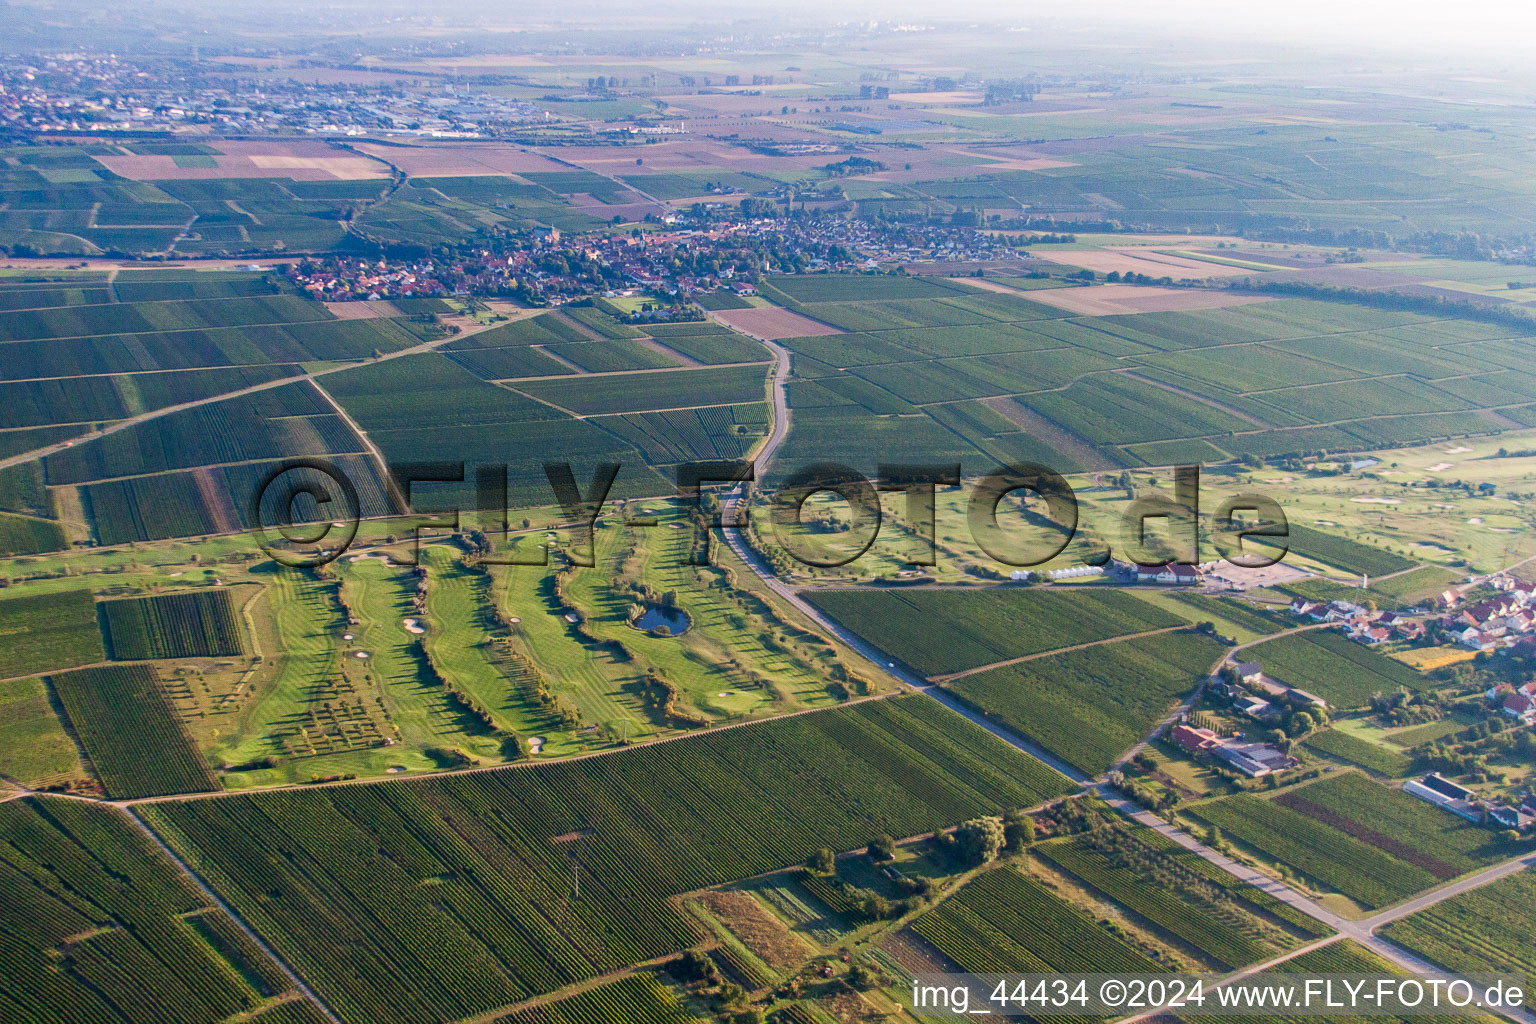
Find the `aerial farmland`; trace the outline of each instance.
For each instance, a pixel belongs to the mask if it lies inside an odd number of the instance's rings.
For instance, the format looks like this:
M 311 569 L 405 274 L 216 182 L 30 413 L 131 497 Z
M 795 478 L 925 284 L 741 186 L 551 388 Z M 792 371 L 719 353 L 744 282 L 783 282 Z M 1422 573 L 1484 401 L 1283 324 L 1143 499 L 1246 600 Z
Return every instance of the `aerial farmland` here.
M 1310 1 L 1285 12 L 1018 11 L 974 4 L 823 11 L 760 3 L 727 12 L 638 5 L 155 5 L 101 9 L 25 0 L 8 7 L 0 111 L 0 1022 L 22 1024 L 904 1024 L 996 1012 L 1038 1020 L 1203 1019 L 1188 1003 L 1030 1005 L 1024 980 L 1106 977 L 1157 989 L 1356 974 L 1392 986 L 1445 974 L 1491 976 L 1528 995 L 1536 808 L 1536 189 L 1525 13 L 1480 0 L 1454 17 L 1407 8 L 1368 23 Z M 1482 998 L 1472 1019 L 1530 1021 L 1526 1009 Z M 1450 1017 L 1440 1005 L 1390 1009 L 1396 1021 Z

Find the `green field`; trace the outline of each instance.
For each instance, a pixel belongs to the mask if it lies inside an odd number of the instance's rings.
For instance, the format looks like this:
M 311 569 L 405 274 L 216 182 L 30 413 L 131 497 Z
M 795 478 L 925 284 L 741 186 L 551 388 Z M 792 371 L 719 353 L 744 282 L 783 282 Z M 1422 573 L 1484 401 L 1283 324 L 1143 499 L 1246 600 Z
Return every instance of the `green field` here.
M 681 1004 L 675 992 L 653 974 L 642 973 L 528 1010 L 517 1011 L 494 1019 L 493 1024 L 701 1024 L 700 1019 Z
M 1383 933 L 1388 939 L 1451 971 L 1462 973 L 1500 973 L 1525 977 L 1528 1000 L 1536 973 L 1536 960 L 1531 951 L 1536 948 L 1536 876 L 1525 870 L 1442 902 L 1388 926 Z
M 1297 871 L 1317 885 L 1342 894 L 1368 908 L 1383 908 L 1437 883 L 1434 874 L 1394 858 L 1370 844 L 1322 824 L 1308 816 L 1254 796 L 1240 795 L 1200 805 L 1191 812 L 1229 837 Z
M 312 982 L 320 996 L 347 1021 L 445 1021 L 476 1014 L 686 945 L 693 939 L 667 896 L 797 862 L 821 844 L 845 850 L 880 832 L 907 836 L 1006 807 L 1031 806 L 1068 788 L 1065 780 L 921 696 L 877 701 L 595 758 L 427 780 L 154 804 L 145 812 L 183 853 L 205 869 L 224 897 Z M 581 862 L 581 896 L 574 899 L 570 856 Z M 261 854 L 278 847 L 292 855 L 278 859 Z M 378 929 L 379 912 L 398 924 Z
M 1289 527 L 1291 549 L 1297 553 L 1321 561 L 1355 575 L 1385 575 L 1413 568 L 1413 561 L 1369 545 L 1359 543 L 1345 538 L 1293 523 Z
M 945 675 L 1023 656 L 1133 633 L 1182 625 L 1184 620 L 1122 591 L 1082 592 L 997 588 L 971 591 L 850 589 L 812 591 L 808 596 L 815 605 L 864 638 L 927 676 Z
M 1415 692 L 1426 687 L 1429 681 L 1410 667 L 1359 644 L 1332 630 L 1317 630 L 1276 639 L 1248 649 L 1247 657 L 1260 663 L 1266 673 L 1286 683 L 1317 694 L 1337 708 L 1363 707 L 1375 693 L 1391 693 L 1404 689 Z
M 0 775 L 31 788 L 41 788 L 87 777 L 76 743 L 66 732 L 52 704 L 48 690 L 42 679 L 34 677 L 0 683 Z
M 220 589 L 102 602 L 99 607 L 111 655 L 115 660 L 127 660 L 240 655 L 243 651 L 238 613 L 227 589 Z
M 1286 791 L 1271 799 L 1245 794 L 1196 805 L 1191 813 L 1264 856 L 1289 866 L 1314 884 L 1342 894 L 1367 908 L 1381 908 L 1512 853 L 1493 833 L 1392 788 L 1378 784 L 1357 773 L 1346 773 Z
M 822 456 L 819 403 L 807 397 L 857 381 L 869 398 L 856 398 L 842 410 L 844 427 L 856 422 L 855 442 L 843 441 L 843 460 L 858 466 L 888 453 L 890 444 L 878 436 L 883 416 L 917 411 L 925 417 L 905 424 L 913 453 L 935 459 L 1027 458 L 1069 471 L 1335 451 L 1363 451 L 1499 431 L 1524 418 L 1536 391 L 1461 393 L 1438 382 L 1460 373 L 1509 366 L 1499 338 L 1528 331 L 1320 300 L 1286 299 L 1229 309 L 1081 317 L 1019 296 L 982 292 L 962 284 L 872 276 L 812 276 L 774 279 L 763 294 L 852 333 L 787 340 L 804 415 L 791 433 L 788 455 Z M 1403 554 L 1295 524 L 1292 547 L 1347 573 L 1382 575 L 1414 566 Z M 1479 410 L 1511 410 L 1504 419 Z
M 1398 751 L 1383 745 L 1374 743 L 1338 729 L 1329 729 L 1314 734 L 1305 741 L 1306 746 L 1323 754 L 1370 770 L 1392 778 L 1400 778 L 1407 775 L 1412 765 L 1412 760 Z
M 428 352 L 323 377 L 324 388 L 348 410 L 391 463 L 461 461 L 474 465 L 508 465 L 508 500 L 515 506 L 548 505 L 554 497 L 542 466 L 554 451 L 572 464 L 577 480 L 589 481 L 595 464 L 615 461 L 623 466 L 609 499 L 671 492 L 669 482 L 647 468 L 629 443 L 588 421 L 575 420 L 567 410 L 527 396 L 531 393 L 554 400 L 567 396 L 546 393 L 558 380 L 518 383 L 519 392 L 486 382 L 442 355 Z M 435 493 L 440 502 L 457 501 L 462 508 L 474 508 L 473 468 L 468 482 L 457 493 L 442 485 L 423 488 L 417 510 L 430 510 Z M 648 374 L 601 377 L 615 390 L 635 391 L 633 383 Z M 763 371 L 754 370 L 756 383 L 748 400 L 761 400 Z M 668 404 L 697 405 L 687 396 Z M 654 396 L 640 407 L 657 408 Z M 717 370 L 675 371 L 686 375 Z M 589 385 L 578 380 L 580 392 Z
M 0 645 L 0 678 L 23 676 L 55 669 L 64 669 L 106 659 L 97 620 L 96 609 L 89 590 L 73 590 L 0 599 L 0 635 L 5 640 Z
M 47 677 L 48 685 L 54 689 L 84 752 L 107 794 L 116 799 L 216 790 L 220 786 L 205 761 L 193 745 L 167 699 L 153 666 L 137 664 L 80 669 Z
M 1387 977 L 1409 975 L 1401 967 L 1350 939 L 1343 939 L 1276 965 L 1274 971 L 1286 974 Z M 1314 1021 L 1318 1024 L 1358 1024 L 1362 1021 L 1373 1020 L 1393 1024 L 1447 1024 L 1452 1021 L 1461 1020 L 1482 1024 L 1490 1024 L 1503 1018 L 1469 1012 L 1452 1016 L 1433 1016 L 1422 1013 L 1389 1014 L 1379 1010 L 1371 1015 L 1340 1013 L 1273 1015 L 1265 1018 L 1279 1024 L 1300 1024 L 1304 1021 Z M 1233 1024 L 1254 1018 L 1240 1015 L 1223 1016 L 1203 1013 L 1170 1016 L 1171 1020 L 1188 1022 L 1205 1021 L 1215 1024 Z
M 725 405 L 761 401 L 765 394 L 765 372 L 759 367 L 722 367 L 671 371 L 664 373 L 635 373 L 593 380 L 567 378 L 519 384 L 517 390 L 535 399 L 580 415 L 639 412 L 647 410 Z
M 967 973 L 1158 973 L 1166 969 L 1137 948 L 1100 927 L 1096 921 L 1074 905 L 1052 894 L 1034 879 L 1005 866 L 981 874 L 912 925 L 912 929 Z
M 1109 643 L 989 670 L 945 685 L 947 689 L 1000 724 L 1037 743 L 1087 774 L 1098 775 L 1141 739 L 1208 672 L 1226 649 L 1218 640 L 1195 632 L 1176 632 Z
M 1271 958 L 1326 930 L 1253 886 L 1246 885 L 1183 848 L 1146 829 L 1114 827 L 1069 840 L 1036 845 L 1035 854 L 1089 886 L 1101 898 L 1121 904 L 1159 932 L 1169 934 L 1222 971 Z
M 5 843 L 0 872 L 8 881 L 8 897 L 0 907 L 0 925 L 6 936 L 0 974 L 0 998 L 16 1020 L 57 1021 L 69 1024 L 143 1024 L 150 1021 L 214 1024 L 265 1006 L 276 997 L 289 998 L 293 985 L 229 918 L 209 904 L 122 812 L 63 799 L 31 798 L 0 805 L 0 838 Z M 286 1010 L 253 1018 L 265 1024 L 312 1024 L 316 1011 L 305 1002 Z

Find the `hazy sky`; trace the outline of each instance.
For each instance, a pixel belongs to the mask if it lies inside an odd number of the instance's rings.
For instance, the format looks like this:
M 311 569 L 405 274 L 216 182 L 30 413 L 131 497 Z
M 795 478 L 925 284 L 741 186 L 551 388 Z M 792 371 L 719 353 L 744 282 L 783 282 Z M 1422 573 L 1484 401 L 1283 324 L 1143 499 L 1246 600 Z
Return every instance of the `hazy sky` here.
M 1028 23 L 1177 27 L 1201 36 L 1318 43 L 1396 49 L 1406 47 L 1429 51 L 1453 48 L 1462 51 L 1482 48 L 1536 55 L 1536 0 L 1237 0 L 1074 0 L 1065 4 L 1058 0 L 849 0 L 831 7 L 795 0 L 739 0 L 731 9 L 759 12 L 776 8 L 819 11 L 831 17 L 917 18 L 947 20 L 969 17 Z M 681 0 L 685 8 L 721 12 L 713 2 L 694 7 L 693 0 Z
M 1449 45 L 1517 48 L 1536 55 L 1536 4 L 1528 0 L 1285 0 L 1279 3 L 1250 0 L 1173 0 L 1167 3 L 1123 4 L 1110 0 L 1088 0 L 1074 8 L 1086 14 L 1097 8 L 1120 11 L 1137 21 L 1171 18 L 1212 31 L 1303 40 L 1333 39 L 1393 45 L 1406 43 L 1433 48 Z
M 1164 44 L 1171 38 L 1205 43 L 1234 40 L 1234 56 L 1262 57 L 1267 49 L 1305 48 L 1325 52 L 1372 50 L 1412 58 L 1441 54 L 1475 75 L 1478 54 L 1487 54 L 1507 72 L 1525 67 L 1536 52 L 1536 0 L 965 0 L 731 0 L 730 4 L 714 0 L 270 0 L 264 8 L 241 0 L 131 0 L 110 10 L 131 23 L 135 9 L 154 12 L 154 32 L 186 12 L 188 25 L 199 29 L 228 9 L 230 26 L 247 26 L 262 18 L 277 33 L 307 25 L 325 35 L 351 19 L 366 33 L 396 24 L 432 24 L 455 29 L 492 28 L 499 31 L 622 31 L 630 25 L 653 31 L 674 24 L 693 28 L 774 21 L 802 29 L 842 21 L 1004 23 L 1016 28 L 1071 32 L 1075 43 L 1102 29 L 1106 42 Z M 70 10 L 95 8 L 101 0 L 16 0 L 12 16 L 35 4 L 55 20 Z

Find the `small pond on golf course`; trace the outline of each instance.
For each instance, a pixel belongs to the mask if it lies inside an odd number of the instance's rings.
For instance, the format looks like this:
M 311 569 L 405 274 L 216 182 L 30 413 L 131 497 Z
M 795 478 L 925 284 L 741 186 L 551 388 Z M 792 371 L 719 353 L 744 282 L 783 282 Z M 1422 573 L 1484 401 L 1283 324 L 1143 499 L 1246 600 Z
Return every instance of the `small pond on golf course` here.
M 648 605 L 643 613 L 629 622 L 632 626 L 646 632 L 652 632 L 659 627 L 665 627 L 671 635 L 676 636 L 685 632 L 692 625 L 688 614 L 676 608 L 669 608 L 657 605 Z

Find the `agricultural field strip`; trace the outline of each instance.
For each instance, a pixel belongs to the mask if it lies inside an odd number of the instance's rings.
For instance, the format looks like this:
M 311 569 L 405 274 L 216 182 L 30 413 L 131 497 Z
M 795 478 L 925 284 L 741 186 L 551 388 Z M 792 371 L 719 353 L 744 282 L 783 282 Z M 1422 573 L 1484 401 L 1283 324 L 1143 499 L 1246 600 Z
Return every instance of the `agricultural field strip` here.
M 294 376 L 276 379 L 233 391 L 185 402 L 118 420 L 96 431 L 0 460 L 0 470 L 41 458 L 167 415 L 304 381 L 318 382 L 317 378 L 330 374 L 435 350 L 451 341 L 488 329 L 490 325 L 477 325 L 464 328 L 459 335 L 450 335 L 346 365 L 326 368 Z M 528 315 L 535 315 L 542 310 L 530 310 Z
M 130 807 L 124 807 L 127 817 L 155 846 L 195 888 L 202 897 L 234 923 L 271 963 L 275 965 L 299 993 L 317 1007 L 332 1024 L 343 1024 L 333 1011 L 310 989 L 305 981 L 266 942 L 257 932 L 204 881 L 202 877 L 162 840 L 160 836 Z
M 1228 971 L 1254 962 L 1299 941 L 1281 929 L 1255 934 L 1254 922 L 1272 906 L 1261 892 L 1246 890 L 1236 879 L 1209 871 L 1209 863 L 1173 844 L 1155 845 L 1165 841 L 1152 832 L 1150 841 L 1131 832 L 1120 833 L 1110 830 L 1107 835 L 1123 844 L 1116 854 L 1128 847 L 1141 855 L 1138 862 L 1128 863 L 1098 849 L 1082 837 L 1045 842 L 1034 846 L 1034 854 L 1077 880 L 1109 902 L 1119 905 L 1189 944 Z M 1205 870 L 1180 868 L 1181 853 Z M 1226 898 L 1213 897 L 1204 884 L 1214 884 Z M 1320 928 L 1308 925 L 1307 930 L 1316 938 Z
M 186 333 L 202 330 L 215 330 L 219 329 L 242 330 L 265 327 L 278 327 L 291 326 L 297 323 L 324 323 L 329 321 L 319 319 L 308 321 L 297 321 L 290 319 L 276 321 L 234 325 L 223 327 L 192 327 L 153 333 L 165 333 L 169 334 Z M 98 332 L 77 335 L 51 336 L 35 338 L 22 338 L 0 339 L 0 353 L 6 345 L 40 341 L 49 342 L 58 342 L 76 340 L 87 340 L 104 336 Z M 150 332 L 123 332 L 129 334 Z M 121 304 L 126 307 L 133 304 Z
M 1536 874 L 1529 869 L 1508 875 L 1494 883 L 1395 922 L 1383 937 L 1450 972 L 1497 972 L 1524 978 L 1528 1006 L 1536 989 L 1536 919 L 1532 915 L 1532 896 L 1536 891 Z
M 521 1013 L 587 993 L 644 973 L 673 959 L 674 954 L 666 954 L 661 956 L 619 968 L 552 992 L 532 997 L 455 1023 L 460 1024 L 501 1024 L 515 1019 Z
M 163 367 L 117 371 L 110 371 L 52 376 L 42 376 L 9 378 L 5 383 L 16 384 L 101 378 L 112 378 L 124 376 L 138 376 L 158 374 L 172 374 L 194 372 L 204 369 L 231 370 L 246 369 L 259 369 L 271 366 L 271 362 L 259 363 L 222 363 L 215 367 Z M 295 377 L 288 380 L 300 379 Z
M 1188 812 L 1276 861 L 1287 864 L 1330 890 L 1342 893 L 1373 910 L 1385 909 L 1458 877 L 1473 875 L 1506 862 L 1512 849 L 1493 834 L 1393 788 L 1375 783 L 1359 772 L 1345 772 L 1284 791 L 1269 801 L 1246 793 L 1196 804 Z
M 1317 420 L 1304 423 L 1216 433 L 1187 435 L 1191 438 L 1237 436 L 1252 434 L 1293 432 L 1318 427 L 1450 412 L 1525 408 L 1533 404 L 1527 400 L 1480 407 L 1474 410 L 1454 409 L 1376 414 L 1332 420 Z M 1057 385 L 1018 391 L 1001 390 L 979 396 L 983 398 L 1022 397 L 1070 391 L 1077 384 L 1086 379 L 1109 374 L 1126 374 L 1143 384 L 1182 394 L 1179 390 L 1163 382 L 1143 379 L 1132 371 L 1148 364 L 1128 361 L 1124 366 L 1087 370 Z M 1233 397 L 1282 396 L 1312 389 L 1395 379 L 1403 379 L 1432 386 L 1443 381 L 1485 376 L 1490 370 L 1427 381 L 1408 373 L 1400 372 L 1357 377 L 1342 381 L 1327 381 L 1251 391 L 1232 391 Z M 983 357 L 973 356 L 924 357 L 919 353 L 915 359 L 897 360 L 847 367 L 845 372 L 862 377 L 859 371 L 886 366 L 919 365 L 959 361 Z M 1183 397 L 1250 422 L 1254 417 L 1242 411 L 1229 409 L 1208 396 L 1191 394 Z M 987 356 L 1015 354 L 1034 356 L 1060 352 L 1081 352 L 1078 348 L 1065 346 L 1056 348 L 1019 350 L 1012 352 L 988 352 Z M 959 397 L 912 403 L 919 408 L 976 402 L 977 397 Z M 1201 348 L 1201 352 L 1223 347 L 1249 347 L 1268 343 L 1261 341 Z M 1138 357 L 1126 355 L 1111 357 L 1119 360 L 1130 360 Z M 1447 395 L 1447 400 L 1454 400 L 1456 396 Z
M 1102 639 L 1025 655 L 1018 657 L 966 669 L 958 672 L 930 677 L 933 682 L 942 684 L 957 681 L 966 677 L 992 670 L 1069 652 L 1186 629 L 1186 625 L 1180 624 Z
M 1245 979 L 1268 972 L 1314 953 L 1347 943 L 1357 943 L 1408 974 L 1425 974 L 1438 972 L 1440 968 L 1413 955 L 1383 938 L 1373 935 L 1358 935 L 1339 933 L 1319 939 L 1266 960 L 1227 973 L 1209 982 L 1208 988 L 1223 988 Z M 1182 1021 L 1186 1018 L 1169 1016 L 1166 1010 L 1153 1010 L 1114 1019 L 1110 1024 L 1139 1024 L 1146 1021 Z M 1523 1009 L 1503 1010 L 1507 1017 L 1524 1024 L 1536 1024 L 1536 1015 Z M 1365 965 L 1352 961 L 1335 969 L 1341 971 L 1344 965 L 1356 972 Z M 1331 1016 L 1329 1020 L 1343 1020 Z M 1208 1018 L 1194 1017 L 1195 1021 Z
M 601 971 L 691 944 L 681 919 L 665 910 L 665 891 L 690 891 L 799 860 L 818 841 L 847 850 L 876 830 L 911 835 L 1004 807 L 1029 806 L 1068 788 L 1065 781 L 914 695 L 907 695 L 760 730 L 761 737 L 722 732 L 687 747 L 626 751 L 627 762 L 563 761 L 504 776 L 375 782 L 369 792 L 308 789 L 301 794 L 246 794 L 158 805 L 149 820 L 170 830 L 166 840 L 208 858 L 215 885 L 241 889 L 230 899 L 274 920 L 278 948 L 293 948 L 317 987 L 349 1020 L 422 1019 L 411 1003 L 452 1020 L 512 1003 L 520 992 L 552 991 Z M 355 959 L 336 957 L 334 931 L 316 924 L 315 912 L 340 897 L 365 903 L 336 926 L 366 943 Z M 379 930 L 368 925 L 379 908 L 377 885 L 395 889 L 420 928 Z M 582 901 L 609 921 L 563 910 L 568 870 L 566 851 L 583 858 Z M 802 809 L 804 786 L 824 787 L 830 797 L 812 813 L 763 817 L 781 804 Z M 366 985 L 355 966 L 384 956 L 399 967 L 388 983 Z M 489 927 L 512 908 L 530 901 L 542 909 L 554 927 L 527 921 Z M 549 849 L 547 839 L 585 825 L 594 826 L 572 850 Z M 426 977 L 446 978 L 438 991 L 402 990 L 403 977 Z M 246 846 L 291 848 L 297 859 L 250 857 Z M 276 875 L 289 895 L 269 904 L 264 896 Z M 454 977 L 481 979 L 460 992 L 446 982 Z M 419 883 L 432 878 L 445 888 L 421 892 Z M 485 974 L 492 957 L 506 969 Z M 503 869 L 524 862 L 528 871 Z
M 3 911 L 8 972 L 0 980 L 5 1006 L 24 1009 L 17 1019 L 91 1021 L 175 1020 L 207 1024 L 241 1018 L 272 1005 L 295 1006 L 304 989 L 262 951 L 262 945 L 213 901 L 198 893 L 186 873 L 156 853 L 152 836 L 126 812 L 104 808 L 77 797 L 51 795 L 5 806 L 0 827 L 7 841 L 0 865 L 8 879 L 8 898 Z M 120 980 L 127 974 L 142 985 L 138 990 Z M 28 968 L 50 972 L 28 978 Z
M 1439 970 L 1436 966 L 1414 956 L 1375 933 L 1377 928 L 1498 880 L 1526 868 L 1536 868 L 1536 853 L 1492 866 L 1460 880 L 1419 895 L 1403 903 L 1361 919 L 1347 919 L 1321 905 L 1287 883 L 1231 859 L 1205 845 L 1190 834 L 1100 784 L 1098 794 L 1119 811 L 1189 849 L 1222 870 L 1265 891 L 1334 929 L 1338 934 L 1228 975 L 1232 981 L 1264 971 L 1319 947 L 1347 939 L 1359 942 L 1408 972 L 1419 975 Z M 1525 1024 L 1531 1024 L 1536 1018 L 1528 1013 L 1515 1017 Z M 1129 1021 L 1147 1020 L 1156 1014 L 1141 1014 L 1123 1019 Z
M 601 371 L 580 371 L 579 376 L 586 378 L 620 377 L 652 373 L 670 373 L 684 371 L 693 371 L 712 368 L 706 364 Z M 505 384 L 523 382 L 544 382 L 549 380 L 549 376 L 492 378 L 492 383 Z M 765 359 L 740 363 L 722 364 L 735 367 L 748 366 L 771 365 L 773 360 Z M 547 352 L 552 358 L 560 358 L 556 353 Z M 661 411 L 659 410 L 641 410 L 645 411 Z
M 196 467 L 175 468 L 145 473 L 135 473 L 118 476 L 93 476 L 89 481 L 83 482 L 86 486 L 144 479 L 154 477 L 168 477 L 193 472 L 200 469 L 221 469 L 242 466 L 267 465 L 273 464 L 281 460 L 270 457 L 257 457 L 248 459 L 225 462 L 219 461 L 200 462 Z M 359 434 L 364 443 L 359 447 L 334 450 L 326 453 L 326 457 L 351 455 L 356 456 L 372 456 L 366 437 Z
M 136 805 L 201 798 L 238 797 L 242 793 L 212 792 L 203 794 L 185 794 L 151 798 L 101 801 L 124 810 L 129 820 L 153 842 L 214 907 L 224 912 L 259 949 L 281 969 L 303 996 L 313 1001 L 330 1021 L 340 1024 L 339 1018 L 315 994 L 281 957 L 254 931 L 242 917 L 210 888 L 201 875 L 163 841 L 161 837 L 135 810 Z M 539 1005 L 585 991 L 633 974 L 639 969 L 670 959 L 671 953 L 593 977 L 588 980 L 509 1007 L 503 1007 L 476 1019 L 499 1020 L 508 1013 L 532 1005 Z M 748 721 L 635 745 L 629 748 L 600 751 L 567 760 L 581 760 L 640 749 L 647 746 L 763 723 Z M 528 768 L 532 765 L 502 765 L 476 769 L 423 774 L 419 779 L 437 775 L 462 775 L 494 770 Z M 308 791 L 347 783 L 324 783 L 275 788 Z M 34 794 L 19 785 L 15 792 L 5 794 L 1 802 Z M 837 708 L 821 708 L 779 717 L 786 718 Z M 887 694 L 848 703 L 885 699 L 894 695 Z M 99 802 L 80 797 L 56 796 L 60 799 Z M 378 783 L 383 780 L 348 780 L 359 784 Z
M 293 970 L 240 915 L 204 882 L 202 878 L 157 835 L 132 808 L 124 808 L 129 819 L 157 848 L 198 891 L 200 895 L 233 922 L 269 961 L 275 964 L 296 990 L 318 1008 L 332 1024 L 341 1024 L 341 1020 L 319 998 Z
M 1198 353 L 1218 350 L 1262 346 L 1274 347 L 1284 355 L 1348 370 L 1353 367 L 1318 356 L 1290 352 L 1277 346 L 1303 341 L 1375 334 L 1381 327 L 1362 327 L 1347 330 L 1331 331 L 1278 338 L 1265 338 L 1220 343 L 1189 348 L 1114 356 L 1129 368 L 1144 365 L 1143 360 L 1173 353 Z M 1094 319 L 1075 314 L 1051 317 L 1022 319 L 1000 319 L 959 326 L 982 327 L 1017 325 L 1026 328 L 1032 323 L 1065 322 L 1075 323 Z M 947 330 L 946 326 L 892 326 L 868 328 L 848 332 L 853 335 L 910 334 L 914 332 Z M 969 358 L 964 356 L 936 356 L 916 350 L 898 340 L 881 339 L 912 352 L 914 358 L 892 360 L 878 365 L 932 361 L 949 358 Z M 1513 339 L 1518 336 L 1477 341 L 1454 340 L 1421 346 L 1426 351 L 1482 345 Z M 1079 346 L 1063 344 L 1042 348 L 1003 348 L 986 354 L 1026 354 L 1078 350 Z M 1291 385 L 1234 392 L 1246 395 L 1288 390 L 1294 387 L 1318 386 L 1336 382 L 1323 381 L 1308 385 Z M 1457 318 L 1425 318 L 1402 326 L 1421 327 L 1441 323 L 1455 323 Z M 1360 376 L 1357 380 L 1397 377 L 1413 377 L 1411 373 L 1398 372 L 1386 374 Z M 1479 375 L 1490 371 L 1476 371 L 1438 379 L 1454 379 Z M 1109 330 L 1090 323 L 1085 326 L 1119 337 Z M 1104 370 L 1090 371 L 1082 376 L 1115 371 L 1117 367 Z M 1055 391 L 1063 388 L 1043 388 L 1036 391 Z M 923 404 L 947 404 L 946 401 Z M 1153 316 L 1158 314 L 1125 314 Z
M 1251 347 L 1257 345 L 1277 346 L 1301 341 L 1342 337 L 1350 335 L 1371 333 L 1371 329 L 1361 328 L 1352 330 L 1316 333 L 1295 337 L 1232 342 L 1186 349 L 1174 349 L 1152 353 L 1129 354 L 1112 357 L 1124 365 L 1084 371 L 1057 386 L 1033 388 L 1028 390 L 1007 392 L 1000 391 L 989 397 L 1015 397 L 1064 392 L 1085 379 L 1110 373 L 1120 373 L 1139 366 L 1158 365 L 1147 361 L 1173 353 L 1201 353 L 1215 349 Z M 1384 421 L 1414 416 L 1458 411 L 1461 401 L 1453 395 L 1447 395 L 1447 400 L 1458 407 L 1424 412 L 1384 413 L 1330 420 L 1317 419 L 1294 425 L 1280 424 L 1270 427 L 1214 433 L 1192 433 L 1185 435 L 1190 439 L 1245 435 L 1297 431 L 1318 427 Z M 913 359 L 888 359 L 871 364 L 845 367 L 843 371 L 864 378 L 862 371 L 884 366 L 933 364 L 948 365 L 947 360 L 963 360 L 980 356 L 939 356 L 913 351 Z M 1434 382 L 1426 381 L 1406 371 L 1353 377 L 1347 382 L 1357 384 L 1366 382 L 1402 379 L 1434 388 L 1435 382 L 1477 376 L 1473 373 L 1437 378 Z M 1234 398 L 1252 394 L 1283 394 L 1299 388 L 1318 387 L 1343 383 L 1338 381 L 1322 381 L 1314 383 L 1248 391 L 1233 389 Z M 1353 367 L 1317 356 L 1299 353 L 1276 347 L 1276 351 L 1289 357 L 1336 368 L 1348 372 L 1358 372 Z M 943 327 L 916 328 L 884 327 L 854 332 L 874 336 L 884 333 L 922 331 L 943 331 Z M 918 408 L 965 403 L 976 400 L 974 396 L 912 403 Z M 1421 346 L 1421 350 L 1430 351 L 1448 347 L 1483 344 L 1487 342 L 1454 341 Z M 1051 348 L 1024 350 L 1030 355 L 1081 350 L 1072 346 L 1056 346 Z M 1220 409 L 1220 404 L 1209 396 L 1192 396 L 1200 404 Z M 1485 408 L 1490 410 L 1522 408 L 1530 402 L 1514 402 Z M 1410 326 L 1417 327 L 1450 321 L 1432 318 L 1413 322 Z M 999 324 L 1016 323 L 1025 326 L 1043 321 L 1037 319 L 1018 321 L 995 321 Z M 1008 351 L 987 352 L 986 356 L 1007 355 Z M 1056 317 L 1055 320 L 1073 320 L 1073 317 Z M 893 341 L 898 347 L 909 348 L 898 341 Z M 1240 418 L 1251 418 L 1244 414 Z

